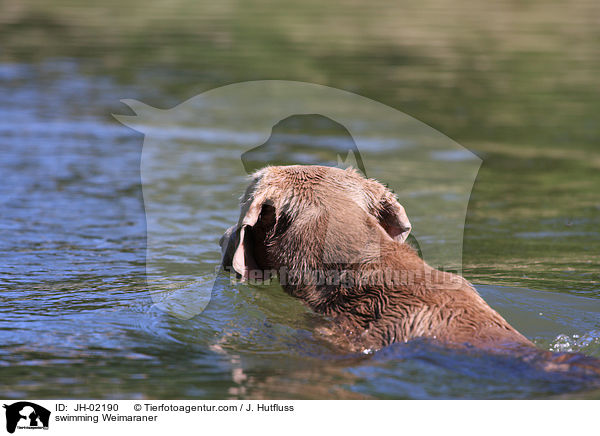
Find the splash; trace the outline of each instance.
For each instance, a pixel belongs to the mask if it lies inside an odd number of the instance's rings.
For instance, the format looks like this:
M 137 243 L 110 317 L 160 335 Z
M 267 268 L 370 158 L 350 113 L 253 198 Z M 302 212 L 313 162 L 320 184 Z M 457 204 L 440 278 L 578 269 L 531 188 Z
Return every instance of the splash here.
M 558 335 L 551 343 L 549 349 L 554 352 L 579 352 L 600 357 L 600 331 L 596 330 L 582 334 L 575 334 L 571 335 L 563 334 Z

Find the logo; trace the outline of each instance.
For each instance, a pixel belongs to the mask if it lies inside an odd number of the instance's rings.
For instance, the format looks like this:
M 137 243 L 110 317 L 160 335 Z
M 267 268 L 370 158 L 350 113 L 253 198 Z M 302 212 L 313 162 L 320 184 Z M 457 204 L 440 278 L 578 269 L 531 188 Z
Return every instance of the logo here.
M 7 405 L 2 406 L 6 409 L 6 428 L 9 433 L 14 433 L 16 429 L 48 429 L 50 416 L 51 412 L 43 407 L 31 402 L 22 401 Z
M 365 176 L 384 182 L 406 210 L 413 225 L 409 240 L 431 267 L 461 273 L 464 224 L 471 193 L 481 162 L 480 158 L 446 136 L 409 115 L 357 94 L 321 85 L 291 81 L 267 80 L 231 84 L 204 92 L 170 109 L 159 109 L 134 100 L 121 100 L 131 108 L 135 115 L 114 115 L 120 122 L 144 134 L 140 169 L 147 228 L 146 261 L 147 287 L 157 307 L 181 319 L 191 319 L 206 308 L 216 287 L 225 286 L 230 277 L 211 267 L 218 263 L 198 265 L 205 252 L 199 251 L 197 242 L 206 238 L 197 230 L 211 228 L 212 233 L 221 235 L 220 223 L 234 224 L 240 212 L 235 196 L 247 188 L 248 174 L 269 165 L 319 165 L 342 168 L 352 166 Z M 330 248 L 337 243 L 335 228 L 328 228 L 323 245 Z M 235 236 L 239 223 L 226 233 L 222 248 Z M 333 263 L 352 263 L 343 252 Z

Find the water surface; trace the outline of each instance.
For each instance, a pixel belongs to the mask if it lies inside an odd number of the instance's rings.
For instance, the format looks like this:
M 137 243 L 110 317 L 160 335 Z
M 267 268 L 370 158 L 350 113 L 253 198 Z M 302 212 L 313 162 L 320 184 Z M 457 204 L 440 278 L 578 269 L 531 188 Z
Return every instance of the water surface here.
M 451 8 L 433 0 L 417 6 L 393 6 L 383 15 L 379 8 L 358 5 L 332 6 L 292 2 L 286 12 L 265 1 L 253 6 L 182 4 L 149 7 L 144 1 L 108 2 L 100 7 L 63 0 L 49 4 L 33 1 L 3 3 L 0 18 L 0 394 L 12 398 L 598 398 L 598 391 L 587 392 L 585 381 L 538 374 L 512 360 L 477 354 L 460 354 L 418 342 L 394 345 L 369 356 L 339 355 L 313 333 L 324 320 L 275 286 L 252 287 L 215 274 L 220 234 L 237 220 L 237 199 L 246 183 L 237 170 L 249 137 L 239 142 L 235 131 L 196 130 L 185 138 L 165 132 L 165 141 L 178 141 L 205 153 L 194 178 L 180 181 L 176 169 L 163 168 L 171 183 L 166 187 L 165 206 L 179 205 L 179 225 L 166 239 L 183 280 L 194 279 L 199 291 L 213 291 L 205 312 L 188 320 L 176 318 L 155 305 L 145 284 L 146 220 L 139 172 L 143 135 L 118 123 L 110 114 L 129 112 L 118 100 L 132 97 L 166 109 L 207 89 L 242 80 L 274 78 L 321 83 L 359 93 L 416 116 L 484 159 L 469 204 L 464 243 L 464 273 L 493 307 L 542 348 L 558 351 L 579 351 L 600 358 L 600 204 L 599 105 L 598 5 L 580 0 L 571 7 L 540 1 L 517 4 L 502 2 L 493 8 L 460 1 Z M 380 170 L 383 182 L 396 175 L 389 163 L 398 150 L 382 142 L 371 165 Z M 202 216 L 195 216 L 178 201 L 191 184 L 202 192 Z M 433 158 L 453 162 L 461 156 L 441 154 Z

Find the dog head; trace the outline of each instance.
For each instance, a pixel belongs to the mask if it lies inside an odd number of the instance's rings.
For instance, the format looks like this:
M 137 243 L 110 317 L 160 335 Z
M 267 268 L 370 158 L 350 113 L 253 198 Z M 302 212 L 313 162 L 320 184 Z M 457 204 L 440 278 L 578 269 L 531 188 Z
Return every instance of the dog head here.
M 253 174 L 251 181 L 241 200 L 241 213 L 238 225 L 229 229 L 221 240 L 224 266 L 230 266 L 245 279 L 249 277 L 251 271 L 284 268 L 302 272 L 333 265 L 351 264 L 364 261 L 365 257 L 374 256 L 382 239 L 404 242 L 410 233 L 411 226 L 404 209 L 398 202 L 393 193 L 377 181 L 365 178 L 352 168 L 344 170 L 335 167 L 294 165 L 266 167 Z

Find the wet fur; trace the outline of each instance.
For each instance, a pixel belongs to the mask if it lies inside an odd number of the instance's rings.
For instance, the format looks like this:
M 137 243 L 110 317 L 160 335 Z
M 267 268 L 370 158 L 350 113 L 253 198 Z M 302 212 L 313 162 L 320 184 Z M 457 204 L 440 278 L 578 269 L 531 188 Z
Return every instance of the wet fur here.
M 573 362 L 600 374 L 600 364 L 594 359 L 567 353 L 559 355 L 539 350 L 484 301 L 470 284 L 460 276 L 435 270 L 425 263 L 410 246 L 403 242 L 410 231 L 410 224 L 403 208 L 389 190 L 377 181 L 364 178 L 354 170 L 319 166 L 266 167 L 255 173 L 242 199 L 240 222 L 229 230 L 222 240 L 224 267 L 232 267 L 245 278 L 262 279 L 262 270 L 286 271 L 289 277 L 305 277 L 316 271 L 333 271 L 341 277 L 352 277 L 351 286 L 324 283 L 283 281 L 282 286 L 287 293 L 300 299 L 315 311 L 329 316 L 335 323 L 335 335 L 341 338 L 345 348 L 351 351 L 375 350 L 396 342 L 404 342 L 417 338 L 427 338 L 446 345 L 516 353 L 548 370 L 564 369 Z M 399 271 L 399 280 L 379 279 L 384 271 Z

